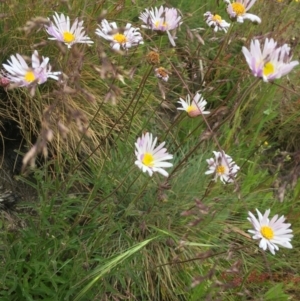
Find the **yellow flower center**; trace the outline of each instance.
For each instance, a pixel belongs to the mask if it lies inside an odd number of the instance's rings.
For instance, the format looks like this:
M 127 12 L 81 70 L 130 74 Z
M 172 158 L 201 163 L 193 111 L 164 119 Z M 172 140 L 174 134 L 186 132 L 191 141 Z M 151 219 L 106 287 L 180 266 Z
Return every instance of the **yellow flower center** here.
M 235 2 L 231 4 L 232 6 L 233 11 L 235 12 L 237 16 L 241 16 L 241 15 L 245 14 L 246 9 L 245 9 L 244 5 L 240 3 Z
M 188 106 L 189 107 L 185 110 L 189 113 L 192 111 L 195 111 L 196 109 L 196 107 L 192 105 Z
M 32 71 L 28 71 L 28 73 L 27 71 L 24 78 L 26 82 L 30 83 L 34 81 L 36 79 L 34 73 Z
M 219 165 L 218 167 L 217 165 L 216 171 L 217 173 L 222 175 L 223 174 L 225 173 L 225 166 L 221 165 Z
M 263 237 L 269 240 L 273 238 L 274 236 L 274 232 L 272 228 L 268 226 L 262 226 L 260 230 L 261 233 Z
M 222 20 L 221 16 L 217 15 L 218 14 L 215 14 L 212 19 L 213 21 L 217 22 L 221 22 Z
M 275 70 L 274 65 L 270 62 L 269 62 L 265 64 L 263 69 L 263 73 L 266 77 L 267 76 L 274 73 Z
M 166 22 L 162 22 L 161 20 L 157 20 L 154 24 L 155 27 L 157 28 L 162 27 L 167 28 L 168 27 L 168 23 Z
M 154 163 L 153 161 L 154 161 L 153 155 L 149 153 L 145 153 L 143 157 L 142 162 L 143 164 L 149 167 L 153 167 Z
M 114 40 L 120 44 L 123 44 L 127 42 L 127 39 L 125 35 L 118 33 L 114 35 L 113 38 Z
M 75 39 L 75 37 L 72 33 L 68 32 L 64 32 L 63 35 L 63 39 L 65 43 L 70 43 L 74 41 Z

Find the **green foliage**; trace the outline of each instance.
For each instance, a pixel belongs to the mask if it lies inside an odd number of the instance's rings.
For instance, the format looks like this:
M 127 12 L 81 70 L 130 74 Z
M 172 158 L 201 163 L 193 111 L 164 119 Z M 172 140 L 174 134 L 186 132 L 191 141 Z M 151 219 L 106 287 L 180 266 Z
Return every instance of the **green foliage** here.
M 284 293 L 283 286 L 283 284 L 278 284 L 273 287 L 267 292 L 266 292 L 264 296 L 264 300 L 273 300 L 284 301 L 289 300 L 289 296 L 288 295 Z

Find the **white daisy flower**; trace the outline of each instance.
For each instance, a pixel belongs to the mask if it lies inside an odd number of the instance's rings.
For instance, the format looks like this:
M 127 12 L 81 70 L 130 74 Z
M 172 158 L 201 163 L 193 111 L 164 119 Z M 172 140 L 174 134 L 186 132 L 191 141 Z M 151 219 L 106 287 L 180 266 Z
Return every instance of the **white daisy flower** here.
M 250 46 L 250 51 L 245 47 L 242 48 L 242 51 L 251 70 L 254 76 L 263 78 L 264 81 L 267 82 L 281 77 L 289 73 L 293 68 L 300 63 L 297 61 L 291 61 L 292 57 L 290 53 L 290 48 L 286 43 L 282 46 L 277 46 L 277 42 L 272 39 L 266 39 L 262 51 L 259 40 L 252 40 Z
M 166 82 L 168 81 L 169 77 L 169 73 L 164 67 L 160 67 L 158 68 L 157 68 L 153 71 L 155 71 L 155 76 L 161 79 Z
M 208 25 L 208 26 L 213 27 L 215 32 L 219 31 L 217 30 L 222 30 L 226 33 L 229 27 L 231 25 L 224 20 L 220 16 L 216 14 L 213 14 L 209 11 L 205 13 L 204 16 Z
M 63 14 L 59 15 L 56 11 L 53 17 L 54 23 L 48 18 L 52 24 L 45 26 L 47 33 L 53 37 L 48 39 L 53 40 L 57 40 L 66 44 L 69 49 L 76 43 L 84 43 L 89 44 L 94 43 L 85 33 L 83 25 L 83 21 L 78 21 L 77 17 L 74 22 L 70 28 L 70 20 L 68 16 L 67 17 Z
M 139 30 L 141 29 L 132 27 L 130 23 L 127 23 L 124 29 L 118 28 L 116 22 L 109 23 L 106 19 L 103 19 L 96 32 L 97 35 L 111 42 L 110 45 L 115 50 L 120 50 L 121 47 L 126 50 L 132 47 L 143 43 L 143 39 Z
M 24 58 L 20 54 L 12 55 L 9 62 L 9 59 L 7 64 L 2 64 L 5 70 L 3 73 L 4 77 L 12 83 L 16 84 L 19 87 L 28 86 L 34 84 L 34 83 L 41 84 L 47 81 L 48 77 L 53 79 L 58 80 L 61 72 L 51 72 L 51 67 L 48 63 L 49 61 L 49 57 L 43 57 L 41 62 L 36 50 L 32 53 L 31 67 L 28 66 Z
M 173 167 L 173 164 L 165 161 L 172 159 L 173 155 L 169 154 L 164 146 L 166 142 L 163 142 L 155 148 L 157 142 L 157 138 L 153 139 L 152 134 L 148 133 L 142 135 L 142 137 L 138 138 L 135 144 L 136 149 L 135 150 L 135 154 L 137 158 L 135 163 L 143 172 L 147 172 L 151 177 L 155 171 L 161 174 L 167 178 L 169 174 L 163 168 Z
M 187 112 L 190 117 L 195 117 L 202 114 L 210 114 L 210 112 L 209 111 L 205 111 L 205 107 L 207 103 L 204 99 L 201 94 L 197 92 L 194 97 L 191 103 L 190 95 L 187 95 L 186 100 L 183 100 L 181 97 L 180 100 L 177 102 L 183 106 L 176 109 L 180 110 L 183 110 Z
M 214 180 L 216 181 L 219 176 L 221 178 L 220 179 L 224 184 L 232 182 L 236 176 L 237 173 L 240 168 L 240 167 L 236 165 L 232 158 L 223 151 L 221 152 L 217 152 L 213 151 L 215 158 L 211 158 L 207 160 L 206 160 L 209 166 L 209 170 L 204 173 L 207 174 L 215 174 L 215 176 Z
M 175 37 L 169 32 L 175 29 L 180 26 L 183 22 L 180 22 L 181 18 L 177 9 L 173 8 L 165 8 L 162 6 L 158 9 L 157 7 L 149 9 L 145 9 L 145 12 L 141 13 L 139 18 L 147 25 L 142 25 L 143 28 L 151 29 L 151 30 L 163 32 L 167 32 L 170 42 L 172 46 L 176 46 L 175 41 L 174 42 Z
M 248 230 L 249 233 L 253 234 L 253 239 L 260 239 L 259 247 L 265 250 L 269 249 L 269 250 L 274 256 L 276 251 L 280 250 L 279 249 L 278 245 L 287 248 L 291 249 L 292 247 L 290 242 L 294 234 L 289 234 L 294 231 L 288 228 L 292 225 L 284 222 L 286 217 L 282 216 L 279 219 L 277 214 L 270 221 L 269 218 L 270 209 L 266 210 L 263 216 L 257 208 L 256 210 L 258 215 L 258 219 L 250 212 L 248 212 L 249 217 L 247 218 L 252 224 L 255 230 Z
M 253 22 L 261 23 L 261 19 L 257 16 L 256 15 L 247 13 L 247 12 L 253 5 L 256 1 L 257 0 L 235 0 L 237 1 L 231 3 L 231 1 L 229 0 L 224 0 L 225 3 L 227 3 L 227 13 L 229 14 L 230 18 L 238 20 L 236 21 L 242 23 L 243 23 L 245 19 L 249 19 Z

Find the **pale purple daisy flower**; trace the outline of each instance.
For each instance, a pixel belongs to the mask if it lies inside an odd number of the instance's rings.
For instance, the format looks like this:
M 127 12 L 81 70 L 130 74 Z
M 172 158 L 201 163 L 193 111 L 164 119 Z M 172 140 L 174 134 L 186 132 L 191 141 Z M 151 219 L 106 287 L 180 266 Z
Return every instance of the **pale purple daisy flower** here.
M 300 63 L 297 61 L 291 61 L 292 57 L 290 52 L 290 48 L 286 43 L 282 46 L 277 46 L 277 42 L 272 39 L 266 38 L 264 45 L 263 50 L 261 50 L 261 46 L 259 40 L 256 39 L 251 41 L 250 47 L 250 51 L 245 47 L 242 48 L 242 51 L 251 70 L 254 76 L 263 78 L 264 81 L 267 82 L 281 77 L 289 73 L 293 68 Z
M 152 134 L 146 133 L 137 139 L 137 141 L 135 144 L 135 154 L 137 158 L 135 163 L 143 172 L 147 172 L 151 177 L 155 171 L 161 174 L 167 178 L 169 174 L 163 168 L 173 167 L 173 164 L 165 161 L 172 159 L 174 155 L 167 153 L 167 149 L 164 148 L 165 142 L 163 142 L 156 147 L 157 139 L 156 137 L 154 140 Z
M 143 28 L 151 29 L 151 30 L 163 32 L 167 32 L 170 42 L 172 46 L 176 46 L 175 41 L 174 42 L 175 37 L 171 33 L 170 31 L 174 30 L 182 24 L 181 20 L 181 16 L 179 14 L 178 10 L 174 8 L 164 8 L 162 5 L 160 8 L 154 7 L 156 8 L 145 9 L 144 13 L 141 13 L 139 18 L 147 25 L 142 25 Z
M 114 50 L 120 50 L 121 47 L 126 50 L 132 47 L 143 43 L 143 39 L 140 32 L 139 33 L 139 28 L 132 27 L 130 23 L 127 23 L 124 29 L 119 29 L 115 21 L 110 23 L 104 18 L 96 31 L 97 35 L 111 42 L 110 45 Z
M 215 158 L 211 158 L 207 160 L 206 160 L 209 166 L 209 170 L 204 173 L 207 174 L 213 174 L 215 175 L 214 180 L 216 181 L 219 176 L 221 178 L 220 179 L 224 184 L 228 183 L 233 182 L 234 178 L 235 178 L 240 167 L 236 165 L 232 158 L 223 151 L 221 152 L 217 152 L 213 151 Z
M 51 36 L 50 40 L 57 40 L 64 43 L 69 49 L 76 43 L 84 43 L 89 44 L 94 43 L 85 33 L 83 25 L 83 21 L 78 21 L 77 17 L 71 27 L 70 25 L 70 21 L 69 17 L 63 14 L 59 15 L 56 11 L 53 17 L 54 23 L 48 18 L 51 22 L 50 25 L 45 25 L 47 33 Z
M 183 107 L 176 108 L 179 110 L 183 110 L 187 112 L 190 117 L 195 117 L 202 114 L 210 114 L 210 112 L 209 111 L 205 111 L 205 107 L 207 103 L 204 99 L 201 94 L 197 92 L 191 101 L 190 95 L 187 95 L 186 100 L 185 100 L 181 98 L 180 99 L 178 102 Z
M 18 87 L 29 86 L 35 84 L 41 84 L 47 81 L 48 77 L 57 80 L 58 80 L 61 72 L 52 72 L 48 57 L 42 57 L 42 60 L 40 60 L 37 50 L 35 50 L 32 55 L 31 63 L 31 67 L 27 64 L 25 60 L 20 54 L 12 55 L 9 60 L 7 64 L 3 64 L 5 71 L 2 72 L 3 75 L 9 82 L 14 84 Z
M 237 0 L 234 2 L 229 1 L 231 0 L 224 0 L 225 3 L 227 3 L 227 13 L 229 14 L 230 18 L 238 20 L 236 21 L 242 23 L 243 23 L 245 19 L 249 19 L 253 22 L 261 23 L 261 19 L 257 16 L 246 12 L 253 6 L 256 1 L 257 0 Z
M 224 20 L 217 14 L 213 14 L 209 11 L 205 13 L 204 16 L 206 20 L 206 22 L 210 27 L 214 28 L 214 31 L 217 32 L 218 30 L 222 30 L 226 33 L 229 27 L 231 25 Z
M 278 245 L 287 248 L 292 249 L 292 246 L 290 242 L 293 237 L 292 230 L 288 228 L 290 228 L 291 224 L 285 222 L 285 217 L 281 216 L 279 219 L 277 214 L 270 221 L 269 219 L 270 209 L 266 210 L 263 216 L 260 211 L 256 209 L 258 215 L 258 219 L 250 212 L 248 212 L 249 217 L 247 218 L 252 224 L 254 228 L 253 230 L 248 230 L 249 233 L 253 234 L 253 239 L 260 239 L 259 247 L 263 249 L 264 251 L 268 249 L 274 256 L 276 251 L 280 250 L 279 249 Z

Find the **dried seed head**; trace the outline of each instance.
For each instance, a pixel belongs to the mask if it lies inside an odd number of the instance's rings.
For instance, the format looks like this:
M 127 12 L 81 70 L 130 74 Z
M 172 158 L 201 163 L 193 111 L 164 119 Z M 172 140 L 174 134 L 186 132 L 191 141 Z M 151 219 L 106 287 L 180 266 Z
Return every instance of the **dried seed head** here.
M 150 51 L 146 56 L 146 59 L 149 64 L 154 65 L 159 65 L 160 63 L 160 57 L 159 53 L 154 51 Z
M 160 68 L 156 68 L 155 71 L 155 76 L 161 79 L 166 82 L 168 81 L 169 77 L 169 72 L 163 67 L 158 67 Z

